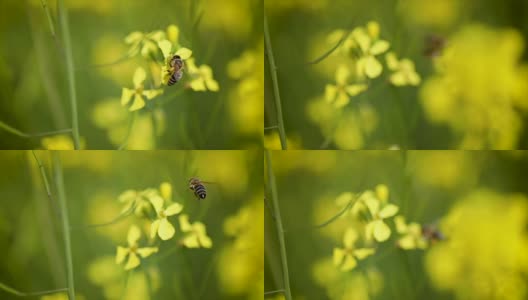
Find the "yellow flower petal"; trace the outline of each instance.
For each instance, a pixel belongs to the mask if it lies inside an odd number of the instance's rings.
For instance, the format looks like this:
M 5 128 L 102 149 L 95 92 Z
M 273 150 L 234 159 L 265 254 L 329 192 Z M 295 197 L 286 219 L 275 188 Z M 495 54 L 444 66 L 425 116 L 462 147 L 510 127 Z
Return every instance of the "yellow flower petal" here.
M 368 86 L 365 84 L 353 84 L 355 85 L 350 85 L 346 87 L 346 92 L 351 96 L 355 96 L 366 90 L 367 90 Z
M 373 224 L 373 235 L 376 241 L 381 242 L 385 241 L 386 240 L 390 237 L 391 231 L 387 224 L 386 224 L 381 220 L 377 220 L 372 222 Z
M 165 32 L 160 30 L 156 30 L 148 34 L 149 38 L 155 41 L 160 41 L 165 38 Z
M 151 202 L 155 209 L 158 214 L 162 212 L 163 211 L 163 207 L 164 199 L 160 196 L 158 194 L 154 194 L 149 197 L 149 201 Z
M 134 94 L 134 100 L 132 106 L 128 109 L 131 111 L 139 110 L 145 106 L 145 103 L 141 95 L 137 94 Z
M 408 80 L 410 84 L 415 86 L 420 84 L 421 80 L 421 79 L 418 73 L 414 72 L 412 72 L 408 74 Z
M 339 266 L 342 262 L 344 258 L 345 254 L 345 250 L 340 248 L 334 248 L 333 251 L 333 262 L 335 266 Z
M 198 78 L 194 80 L 190 83 L 190 85 L 192 90 L 197 91 L 206 91 L 205 80 L 204 82 L 203 78 Z
M 133 78 L 134 87 L 139 88 L 137 87 L 141 87 L 146 78 L 146 74 L 145 70 L 141 67 L 138 67 L 135 71 Z
M 156 247 L 143 247 L 145 248 L 140 248 L 135 251 L 143 258 L 147 257 L 153 254 L 158 252 L 158 248 Z
M 169 25 L 167 28 L 167 36 L 168 40 L 174 44 L 177 44 L 179 39 L 179 28 L 175 25 Z
M 396 70 L 398 67 L 399 63 L 395 53 L 394 52 L 390 52 L 385 55 L 385 57 L 387 65 L 390 70 Z
M 370 78 L 374 78 L 378 77 L 381 73 L 383 68 L 380 62 L 373 56 L 369 56 L 365 57 L 365 74 Z
M 125 266 L 125 270 L 130 270 L 139 266 L 140 262 L 140 260 L 138 256 L 134 253 L 130 253 L 129 258 Z
M 362 260 L 369 256 L 373 255 L 375 253 L 375 249 L 371 248 L 361 248 L 353 251 L 354 255 L 360 260 Z
M 129 230 L 128 232 L 127 239 L 128 245 L 131 246 L 136 245 L 138 240 L 140 239 L 141 233 L 140 229 L 137 227 L 138 226 L 132 225 Z
M 370 54 L 374 55 L 378 55 L 383 53 L 387 51 L 388 50 L 390 46 L 389 42 L 388 42 L 384 40 L 379 40 L 375 42 L 370 49 Z
M 338 108 L 340 108 L 346 106 L 349 102 L 350 100 L 348 95 L 344 92 L 339 92 L 335 101 L 334 105 Z
M 143 91 L 143 95 L 148 99 L 150 100 L 161 94 L 163 94 L 163 90 L 159 89 L 155 89 L 157 90 L 145 90 Z
M 160 221 L 161 220 L 156 220 L 151 223 L 150 234 L 150 238 L 154 238 L 155 237 L 157 232 L 158 232 Z
M 199 237 L 200 243 L 203 248 L 211 248 L 213 244 L 212 240 L 209 237 L 205 235 Z
M 397 72 L 395 73 L 393 73 L 390 77 L 390 81 L 393 85 L 398 86 L 403 86 L 407 84 L 407 79 L 403 72 Z
M 374 21 L 371 21 L 367 23 L 367 31 L 370 37 L 374 39 L 376 39 L 379 37 L 380 27 L 378 22 Z
M 180 215 L 179 218 L 180 227 L 183 232 L 187 232 L 193 229 L 192 228 L 192 227 L 190 223 L 189 224 L 188 216 L 186 215 Z
M 130 102 L 131 99 L 134 94 L 134 90 L 133 90 L 126 88 L 122 88 L 121 105 L 125 105 Z
M 352 255 L 346 255 L 344 259 L 344 262 L 341 268 L 342 271 L 348 271 L 353 269 L 357 266 L 357 262 Z
M 358 235 L 354 228 L 348 228 L 345 233 L 343 240 L 343 245 L 344 243 L 345 248 L 349 249 L 353 247 L 353 244 L 357 241 L 358 237 Z
M 380 203 L 378 199 L 374 197 L 368 197 L 363 199 L 364 202 L 368 208 L 371 214 L 371 215 L 375 216 L 378 214 L 380 207 Z
M 183 47 L 176 51 L 176 55 L 178 55 L 182 58 L 181 59 L 185 60 L 189 59 L 192 55 L 192 51 L 190 49 Z
M 408 228 L 405 222 L 405 218 L 402 216 L 396 216 L 394 219 L 396 227 L 396 231 L 401 234 L 406 233 Z
M 378 184 L 375 188 L 375 192 L 378 199 L 383 203 L 387 201 L 389 197 L 389 190 L 387 186 L 383 184 Z
M 346 192 L 342 193 L 337 197 L 335 201 L 338 206 L 344 206 L 348 204 L 353 198 L 353 194 L 350 192 Z
M 350 72 L 348 68 L 346 66 L 340 65 L 336 71 L 336 76 L 335 74 L 337 84 L 340 86 L 341 86 L 345 85 L 348 78 L 350 74 Z
M 206 84 L 208 89 L 209 90 L 214 92 L 219 91 L 219 85 L 217 81 L 211 78 L 206 80 Z
M 398 246 L 403 249 L 409 250 L 410 249 L 415 249 L 417 245 L 415 239 L 410 235 L 406 235 L 398 240 Z
M 125 37 L 125 43 L 130 44 L 138 42 L 142 39 L 143 39 L 144 34 L 138 31 L 134 31 Z
M 129 248 L 125 248 L 125 247 L 118 246 L 117 249 L 116 258 L 116 262 L 117 264 L 121 264 L 125 259 L 129 252 L 130 251 Z
M 333 85 L 329 84 L 327 84 L 325 88 L 325 100 L 330 103 L 334 102 L 335 99 L 337 94 L 337 87 Z
M 398 206 L 397 206 L 393 204 L 387 204 L 387 205 L 383 207 L 379 213 L 379 217 L 383 218 L 383 219 L 391 217 L 397 214 L 398 210 L 399 210 Z
M 175 233 L 175 229 L 171 223 L 166 219 L 168 218 L 162 218 L 159 225 L 158 232 L 159 237 L 163 240 L 167 240 L 171 239 L 174 235 Z
M 365 53 L 369 50 L 371 43 L 371 39 L 369 35 L 367 34 L 363 28 L 357 28 L 353 30 L 352 35 L 353 37 L 359 45 L 361 50 Z
M 179 213 L 182 211 L 183 207 L 182 205 L 178 203 L 175 203 L 169 206 L 165 209 L 164 214 L 167 216 L 171 216 Z
M 164 198 L 166 200 L 170 200 L 172 197 L 172 185 L 168 182 L 163 182 L 160 186 L 160 193 L 163 199 Z M 174 26 L 173 24 L 172 26 Z
M 182 240 L 182 242 L 187 248 L 199 248 L 200 245 L 199 244 L 198 237 L 195 235 L 192 234 L 187 236 Z
M 160 40 L 162 41 L 158 42 L 158 45 L 162 52 L 164 57 L 167 58 L 169 58 L 171 53 L 172 47 L 172 45 L 170 41 L 166 40 Z

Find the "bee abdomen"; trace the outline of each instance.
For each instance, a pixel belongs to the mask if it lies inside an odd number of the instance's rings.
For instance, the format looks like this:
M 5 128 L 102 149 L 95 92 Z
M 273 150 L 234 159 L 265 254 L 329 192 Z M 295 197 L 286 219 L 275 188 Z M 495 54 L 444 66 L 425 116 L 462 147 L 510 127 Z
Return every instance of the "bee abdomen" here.
M 201 185 L 195 185 L 194 190 L 195 195 L 199 198 L 201 199 L 205 199 L 206 197 L 206 191 L 205 186 Z
M 182 75 L 182 73 L 178 72 L 175 73 L 171 76 L 170 77 L 168 82 L 168 86 L 170 86 L 176 83 L 181 79 Z

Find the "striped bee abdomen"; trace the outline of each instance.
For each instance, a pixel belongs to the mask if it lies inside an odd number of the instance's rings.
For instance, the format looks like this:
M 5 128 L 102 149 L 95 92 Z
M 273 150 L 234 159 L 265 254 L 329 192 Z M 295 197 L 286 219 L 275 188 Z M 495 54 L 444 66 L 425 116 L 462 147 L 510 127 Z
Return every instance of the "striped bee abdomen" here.
M 168 83 L 168 86 L 170 86 L 178 82 L 182 77 L 182 72 L 176 72 L 170 76 Z
M 206 190 L 204 185 L 198 184 L 194 186 L 194 194 L 195 194 L 197 198 L 201 199 L 205 199 L 206 197 Z

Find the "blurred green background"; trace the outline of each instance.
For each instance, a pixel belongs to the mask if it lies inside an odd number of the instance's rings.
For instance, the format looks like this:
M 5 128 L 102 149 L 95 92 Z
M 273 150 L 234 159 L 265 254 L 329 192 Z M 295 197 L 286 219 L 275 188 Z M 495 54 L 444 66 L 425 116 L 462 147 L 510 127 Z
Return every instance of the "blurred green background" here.
M 277 184 L 279 206 L 284 228 L 289 273 L 293 299 L 526 299 L 528 294 L 528 188 L 526 181 L 528 166 L 528 153 L 523 151 L 358 151 L 272 151 L 273 169 Z M 338 197 L 347 192 L 354 194 L 374 189 L 378 184 L 385 184 L 389 191 L 389 202 L 399 206 L 398 215 L 404 216 L 408 223 L 417 222 L 423 225 L 436 224 L 447 239 L 434 243 L 424 250 L 400 250 L 395 243 L 402 236 L 395 229 L 394 218 L 384 219 L 392 231 L 389 240 L 381 243 L 364 243 L 363 226 L 349 211 L 318 230 L 311 227 L 323 223 L 343 210 L 344 204 L 338 203 Z M 283 288 L 278 242 L 274 221 L 267 209 L 265 220 L 265 291 L 271 291 Z M 361 235 L 355 247 L 373 246 L 376 250 L 375 254 L 360 261 L 354 269 L 344 272 L 332 263 L 333 248 L 343 246 L 343 236 L 347 228 L 355 228 Z M 268 299 L 285 299 L 272 296 Z
M 124 299 L 261 299 L 263 291 L 263 241 L 262 165 L 261 154 L 255 151 L 143 151 L 139 152 L 95 151 L 60 151 L 59 155 L 62 163 L 70 224 L 75 288 L 78 299 L 119 299 L 125 290 Z M 51 175 L 49 151 L 34 151 L 43 163 L 52 187 L 53 201 L 48 200 L 34 156 L 28 151 L 1 151 L 0 165 L 4 171 L 0 176 L 0 253 L 2 260 L 0 267 L 0 282 L 24 292 L 40 291 L 66 287 L 65 262 L 60 215 L 56 202 L 55 181 Z M 141 265 L 130 273 L 127 288 L 123 290 L 125 274 L 123 266 L 115 264 L 116 246 L 126 246 L 128 230 L 133 223 L 143 229 L 143 237 L 149 232 L 149 222 L 133 214 L 112 225 L 89 229 L 85 225 L 106 223 L 120 215 L 125 203 L 118 202 L 118 196 L 126 190 L 158 189 L 163 181 L 172 184 L 172 201 L 184 205 L 182 214 L 188 214 L 190 222 L 200 221 L 205 224 L 208 236 L 213 240 L 213 248 L 183 248 L 178 244 L 182 236 L 177 216 L 169 217 L 169 221 L 177 228 L 173 239 L 166 241 L 155 240 L 154 245 L 159 247 L 159 252 L 141 260 Z M 205 184 L 208 192 L 205 200 L 198 201 L 188 187 L 188 179 L 193 176 L 215 183 Z M 19 299 L 1 289 L 0 299 Z M 143 238 L 139 246 L 146 246 L 147 241 Z M 64 293 L 62 297 L 48 299 L 67 299 Z
M 196 65 L 209 65 L 220 88 L 218 92 L 200 92 L 185 88 L 191 77 L 188 73 L 178 84 L 164 88 L 164 94 L 152 100 L 141 110 L 130 133 L 127 149 L 232 149 L 253 148 L 261 144 L 263 112 L 262 19 L 262 0 L 232 0 L 168 1 L 77 0 L 65 1 L 69 14 L 71 39 L 77 89 L 80 134 L 85 149 L 116 149 L 125 139 L 129 120 L 132 114 L 119 104 L 122 87 L 133 88 L 132 77 L 137 67 L 144 66 L 150 78 L 149 65 L 141 55 L 125 60 L 129 46 L 124 43 L 125 37 L 132 32 L 165 31 L 171 23 L 179 27 L 179 44 L 192 50 Z M 57 1 L 48 0 L 58 37 L 57 43 L 52 37 L 46 16 L 40 0 L 10 1 L 0 3 L 0 121 L 25 133 L 31 134 L 71 128 L 70 104 L 62 39 L 56 11 Z M 0 149 L 71 149 L 71 138 L 67 135 L 49 138 L 24 138 L 0 129 Z M 116 62 L 120 63 L 99 67 L 93 66 Z
M 528 70 L 526 45 L 528 41 L 528 5 L 526 1 L 512 0 L 445 0 L 431 1 L 409 0 L 378 0 L 374 1 L 324 0 L 305 1 L 299 0 L 266 0 L 265 6 L 278 74 L 286 133 L 292 149 L 448 149 L 528 149 L 527 113 L 528 103 Z M 344 65 L 353 70 L 357 61 L 343 50 L 343 45 L 319 63 L 312 65 L 308 64 L 334 47 L 343 34 L 359 26 L 364 26 L 371 20 L 380 25 L 380 38 L 390 43 L 390 51 L 394 51 L 399 58 L 410 58 L 422 80 L 418 86 L 395 87 L 389 83 L 390 71 L 385 64 L 385 53 L 376 56 L 384 68 L 382 75 L 368 82 L 369 90 L 350 98 L 350 103 L 338 110 L 324 100 L 326 85 L 335 83 L 335 74 L 339 65 Z M 277 124 L 270 73 L 266 68 L 265 105 L 265 127 L 271 127 Z M 444 42 L 445 56 L 433 58 L 424 56 L 424 50 L 430 47 L 427 41 L 430 36 L 440 37 Z M 281 149 L 277 132 L 274 128 L 266 131 L 266 144 L 268 149 Z M 348 83 L 355 82 L 352 75 Z M 455 50 L 448 54 L 450 47 Z

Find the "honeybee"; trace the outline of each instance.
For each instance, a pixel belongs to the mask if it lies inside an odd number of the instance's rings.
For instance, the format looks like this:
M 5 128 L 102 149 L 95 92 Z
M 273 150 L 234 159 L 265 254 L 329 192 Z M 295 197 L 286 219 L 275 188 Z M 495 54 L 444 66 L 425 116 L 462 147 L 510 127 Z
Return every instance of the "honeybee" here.
M 436 224 L 431 224 L 423 226 L 422 231 L 422 236 L 432 244 L 436 244 L 435 243 L 446 239 L 445 235 L 441 232 Z
M 444 47 L 445 49 L 446 42 L 444 38 L 440 36 L 432 34 L 428 35 L 425 39 L 424 51 L 424 55 L 430 58 L 438 57 L 442 54 Z
M 168 82 L 168 86 L 170 86 L 176 83 L 181 79 L 183 75 L 184 63 L 180 56 L 178 55 L 174 55 L 169 62 L 169 66 L 168 73 L 171 74 L 171 75 Z
M 190 190 L 192 190 L 197 199 L 205 199 L 207 194 L 206 193 L 206 189 L 203 183 L 200 179 L 194 177 L 189 180 L 189 186 Z

